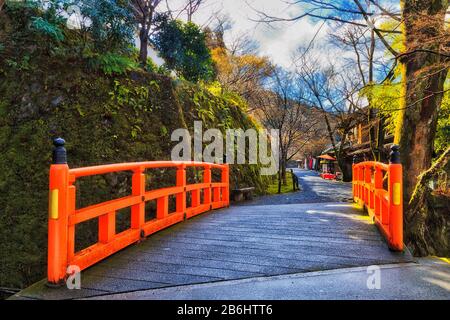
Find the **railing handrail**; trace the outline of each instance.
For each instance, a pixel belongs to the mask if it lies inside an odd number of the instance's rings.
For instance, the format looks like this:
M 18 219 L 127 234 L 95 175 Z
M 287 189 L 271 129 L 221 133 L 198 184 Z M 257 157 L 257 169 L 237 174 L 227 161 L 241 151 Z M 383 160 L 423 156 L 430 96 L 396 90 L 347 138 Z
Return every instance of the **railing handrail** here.
M 155 168 L 165 168 L 176 167 L 181 165 L 185 165 L 187 167 L 199 167 L 222 168 L 224 164 L 218 164 L 205 162 L 189 161 L 146 161 L 144 162 L 134 162 L 124 163 L 110 164 L 86 167 L 77 168 L 73 168 L 69 169 L 69 173 L 76 178 L 81 177 L 104 174 L 121 171 L 128 171 L 143 170 Z
M 400 161 L 399 147 L 394 144 L 391 148 L 390 160 L 389 164 L 373 161 L 369 161 L 357 163 L 357 159 L 355 156 L 352 168 L 353 172 L 353 180 L 352 185 L 354 201 L 366 208 L 369 214 L 377 225 L 387 240 L 389 247 L 394 250 L 398 251 L 402 251 L 404 246 L 403 241 L 403 197 L 402 168 Z M 387 173 L 387 191 L 383 186 L 384 177 L 383 172 Z
M 84 269 L 131 244 L 155 232 L 209 210 L 229 206 L 229 165 L 190 161 L 152 161 L 111 164 L 78 168 L 68 168 L 64 139 L 54 139 L 55 148 L 53 154 L 53 163 L 50 168 L 49 183 L 48 264 L 48 272 L 47 277 L 49 284 L 61 284 L 66 277 L 69 266 L 77 266 L 80 271 Z M 130 195 L 80 208 L 76 208 L 76 186 L 74 185 L 78 178 L 119 172 L 132 171 L 132 191 Z M 75 253 L 75 225 L 93 219 L 98 219 L 98 243 Z M 176 168 L 176 182 L 174 186 L 150 190 L 146 190 L 146 183 L 145 169 Z M 116 234 L 116 212 L 125 208 L 131 208 L 131 228 Z M 186 171 L 187 167 L 203 167 L 203 182 L 188 184 L 186 180 Z M 145 222 L 145 203 L 152 200 L 156 200 L 156 218 Z M 221 182 L 212 182 L 211 169 L 221 169 Z M 176 196 L 176 211 L 169 214 L 169 196 Z M 187 207 L 187 193 L 191 193 L 191 206 Z M 201 192 L 203 192 L 203 203 L 201 199 Z
M 384 163 L 380 162 L 372 161 L 366 161 L 364 162 L 363 162 L 352 164 L 356 167 L 369 167 L 378 168 L 384 171 L 388 171 L 389 169 L 389 164 Z

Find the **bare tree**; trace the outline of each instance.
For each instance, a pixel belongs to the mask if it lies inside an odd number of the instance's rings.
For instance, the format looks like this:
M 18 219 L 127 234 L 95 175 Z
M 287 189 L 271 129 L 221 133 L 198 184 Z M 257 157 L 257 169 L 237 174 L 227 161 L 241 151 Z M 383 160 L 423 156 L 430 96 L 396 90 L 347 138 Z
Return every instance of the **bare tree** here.
M 149 36 L 157 13 L 156 11 L 157 7 L 161 4 L 162 0 L 130 0 L 130 7 L 131 7 L 137 23 L 139 24 L 139 31 L 140 47 L 139 60 L 142 66 L 146 67 L 148 54 Z
M 324 121 L 326 126 L 326 131 L 340 169 L 343 175 L 343 181 L 351 181 L 351 166 L 349 161 L 346 161 L 346 150 L 349 134 L 352 129 L 364 116 L 363 110 L 361 106 L 363 103 L 362 98 L 357 94 L 359 86 L 358 80 L 352 73 L 346 74 L 343 69 L 338 71 L 334 65 L 330 63 L 325 66 L 320 63 L 318 58 L 314 57 L 314 54 L 310 52 L 303 52 L 298 62 L 298 75 L 302 84 L 306 88 L 303 92 L 302 100 L 307 104 L 317 106 L 321 112 Z
M 185 11 L 187 16 L 187 20 L 188 22 L 192 22 L 192 18 L 195 12 L 197 12 L 200 7 L 205 1 L 206 0 L 187 0 L 186 6 L 185 7 L 183 11 Z
M 280 193 L 282 184 L 286 185 L 286 169 L 288 161 L 298 154 L 317 134 L 316 129 L 320 121 L 313 109 L 299 103 L 297 99 L 300 95 L 299 92 L 300 88 L 296 86 L 296 83 L 290 74 L 277 69 L 272 78 L 273 82 L 272 91 L 265 91 L 262 95 L 261 104 L 256 113 L 266 128 L 277 129 L 279 133 L 279 156 L 280 170 L 278 176 L 278 192 Z
M 367 121 L 370 125 L 369 136 L 369 141 L 373 159 L 379 161 L 383 158 L 383 154 L 384 150 L 385 120 L 381 113 L 376 108 L 373 102 L 373 96 L 372 89 L 375 84 L 375 73 L 381 74 L 385 70 L 390 70 L 386 76 L 390 76 L 392 68 L 392 61 L 384 59 L 384 56 L 375 57 L 376 43 L 376 36 L 373 30 L 352 25 L 344 25 L 335 32 L 330 35 L 332 41 L 337 47 L 346 51 L 351 50 L 355 55 L 347 60 L 346 65 L 347 68 L 352 68 L 358 71 L 354 74 L 358 76 L 362 92 L 367 97 Z M 375 19 L 371 18 L 373 23 L 375 24 Z M 374 121 L 377 116 L 379 121 Z

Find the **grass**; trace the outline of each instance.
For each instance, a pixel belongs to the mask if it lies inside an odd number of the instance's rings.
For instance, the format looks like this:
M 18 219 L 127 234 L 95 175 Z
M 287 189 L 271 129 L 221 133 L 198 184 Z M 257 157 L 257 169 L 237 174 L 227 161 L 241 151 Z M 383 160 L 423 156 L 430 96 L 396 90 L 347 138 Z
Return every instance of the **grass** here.
M 281 193 L 286 193 L 293 192 L 293 188 L 292 175 L 290 171 L 287 171 L 286 174 L 287 185 L 281 185 Z M 272 183 L 268 186 L 267 191 L 268 194 L 278 194 L 278 178 L 275 176 Z

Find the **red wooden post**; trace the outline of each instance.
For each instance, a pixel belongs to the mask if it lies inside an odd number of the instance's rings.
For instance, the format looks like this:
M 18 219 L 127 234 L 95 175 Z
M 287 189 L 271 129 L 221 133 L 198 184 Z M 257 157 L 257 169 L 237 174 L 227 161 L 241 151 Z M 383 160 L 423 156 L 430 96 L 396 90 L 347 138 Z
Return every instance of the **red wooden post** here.
M 69 265 L 70 263 L 74 257 L 75 253 L 75 225 L 69 223 L 68 226 L 68 244 L 67 249 L 68 261 Z M 70 181 L 70 174 L 69 176 L 68 199 L 68 217 L 69 217 L 75 213 L 76 207 L 76 187 L 70 184 L 74 183 L 74 181 Z
M 356 162 L 357 164 L 357 156 L 355 155 L 353 156 L 352 165 L 352 192 L 353 198 L 354 200 L 357 196 L 358 180 Z
M 229 164 L 224 164 L 222 171 L 221 181 L 222 183 L 226 183 L 226 186 L 222 188 L 222 201 L 226 204 L 224 205 L 229 206 L 229 173 L 230 167 L 229 169 Z
M 364 180 L 365 184 L 364 201 L 368 206 L 369 208 L 370 206 L 370 193 L 371 175 L 371 167 L 368 165 L 364 165 Z
M 402 171 L 402 166 L 400 163 L 399 147 L 394 144 L 391 148 L 389 171 L 389 221 L 389 228 L 390 242 L 392 249 L 401 251 L 403 248 L 403 194 Z
M 66 149 L 64 148 L 65 142 L 62 138 L 58 138 L 53 141 L 55 147 L 53 151 L 53 163 L 50 168 L 49 179 L 49 209 L 48 232 L 48 262 L 47 279 L 49 284 L 60 284 L 66 278 L 67 257 L 68 221 L 68 191 L 69 169 L 67 162 Z
M 205 165 L 204 170 L 203 177 L 203 181 L 205 184 L 209 184 L 209 186 L 208 187 L 204 189 L 204 204 L 211 204 L 211 166 L 209 165 Z
M 376 216 L 379 217 L 382 209 L 382 201 L 381 197 L 377 196 L 377 190 L 383 189 L 383 173 L 382 169 L 378 166 L 376 166 L 375 169 L 374 185 L 375 191 L 375 202 L 374 211 Z
M 145 192 L 145 176 L 143 168 L 139 168 L 134 171 L 132 178 L 132 196 L 139 196 L 141 200 L 138 204 L 131 206 L 131 229 L 140 229 L 145 222 L 145 198 L 144 200 Z
M 176 197 L 176 212 L 181 212 L 186 213 L 186 167 L 184 163 L 177 168 L 176 177 L 176 183 L 177 187 L 179 187 L 184 188 L 182 192 L 177 194 Z
M 198 189 L 196 189 L 191 191 L 191 207 L 196 207 L 200 205 L 200 190 Z
M 156 218 L 159 219 L 164 219 L 168 214 L 168 196 L 164 196 L 157 199 L 157 207 Z
M 116 213 L 117 212 L 113 211 L 99 217 L 99 232 L 98 239 L 100 243 L 107 243 L 113 240 L 116 230 Z

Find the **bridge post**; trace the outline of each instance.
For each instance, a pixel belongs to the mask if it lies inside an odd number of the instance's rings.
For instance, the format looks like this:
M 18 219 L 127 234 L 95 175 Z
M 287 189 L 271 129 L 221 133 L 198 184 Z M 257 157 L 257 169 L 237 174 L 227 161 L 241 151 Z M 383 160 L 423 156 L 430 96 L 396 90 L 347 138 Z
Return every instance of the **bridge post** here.
M 210 210 L 212 207 L 212 201 L 211 186 L 212 180 L 211 171 L 211 167 L 210 165 L 206 165 L 204 168 L 203 179 L 203 183 L 209 185 L 208 187 L 204 189 L 203 197 L 204 203 L 210 205 Z
M 358 155 L 354 154 L 352 160 L 352 183 L 353 199 L 354 199 L 359 196 L 358 189 L 359 191 L 359 187 L 358 178 L 359 178 L 358 173 L 358 168 L 354 165 L 357 164 L 359 162 L 359 158 Z
M 177 187 L 182 187 L 183 189 L 182 193 L 177 194 L 176 197 L 176 211 L 185 215 L 185 220 L 186 218 L 186 166 L 187 165 L 183 164 L 179 166 L 178 167 L 176 173 L 176 183 Z
M 375 167 L 374 186 L 375 192 L 377 192 L 377 190 L 383 189 L 383 173 L 382 169 L 378 166 Z M 376 216 L 379 218 L 382 212 L 382 201 L 381 197 L 379 197 L 375 196 L 374 199 L 375 203 L 374 204 L 374 211 Z
M 48 262 L 47 279 L 49 285 L 61 285 L 66 277 L 66 272 L 68 252 L 67 244 L 68 242 L 68 221 L 69 197 L 68 193 L 69 181 L 69 168 L 67 164 L 67 158 L 64 139 L 60 138 L 53 139 L 54 146 L 52 163 L 49 174 L 49 208 L 48 231 Z
M 139 168 L 133 172 L 132 181 L 132 196 L 140 196 L 141 200 L 138 204 L 131 206 L 131 228 L 140 230 L 145 222 L 145 179 L 146 179 L 143 168 Z M 108 230 L 108 224 L 105 220 L 104 230 Z M 143 237 L 142 233 L 140 237 Z
M 400 160 L 399 146 L 394 144 L 391 148 L 389 167 L 389 184 L 388 188 L 390 201 L 389 206 L 389 219 L 390 233 L 392 249 L 399 250 L 403 250 L 403 194 L 402 171 L 402 167 Z
M 229 164 L 225 164 L 225 165 L 222 170 L 221 181 L 222 183 L 226 183 L 226 186 L 222 188 L 222 201 L 226 203 L 226 206 L 229 206 L 229 173 L 230 167 L 229 169 Z

